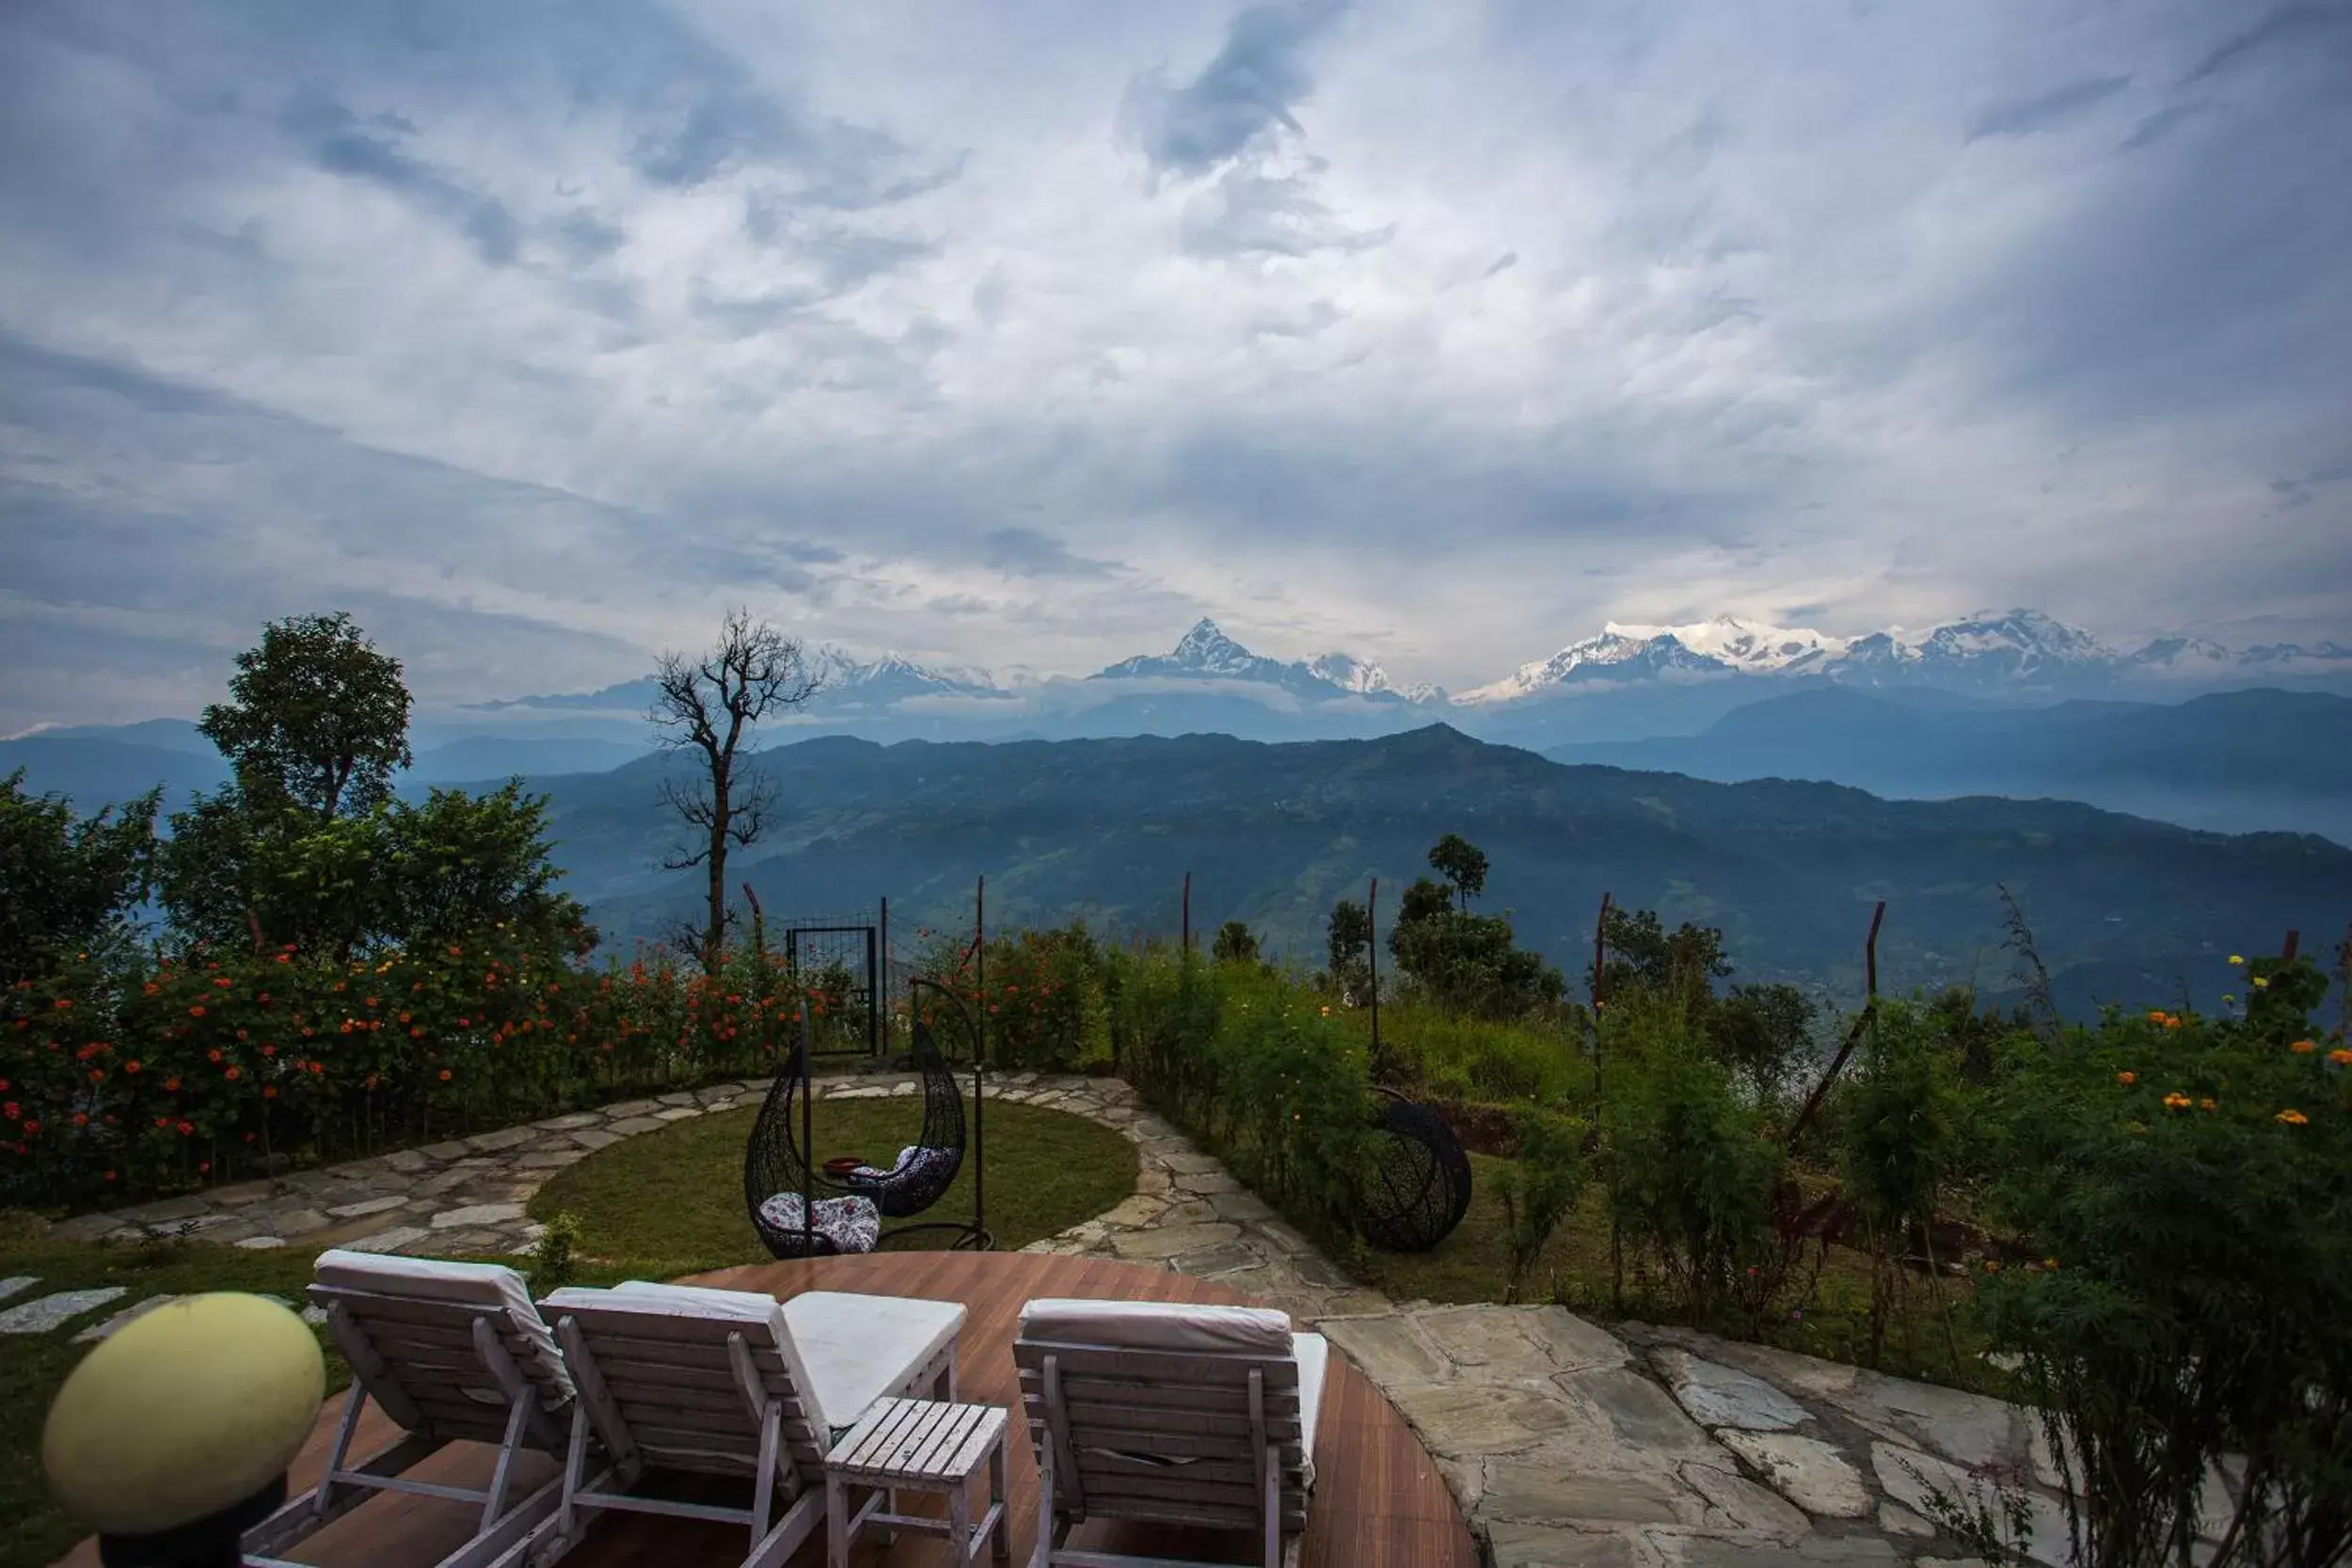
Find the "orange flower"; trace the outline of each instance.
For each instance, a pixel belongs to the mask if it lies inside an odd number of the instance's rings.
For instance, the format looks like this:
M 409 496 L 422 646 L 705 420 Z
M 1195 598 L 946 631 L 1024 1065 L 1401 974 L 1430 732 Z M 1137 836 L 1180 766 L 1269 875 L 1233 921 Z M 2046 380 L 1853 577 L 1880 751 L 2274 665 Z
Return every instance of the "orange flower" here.
M 2127 1070 L 2117 1073 L 2117 1080 L 2121 1085 L 2129 1085 L 2135 1084 L 2137 1080 L 2137 1076 L 2135 1072 Z M 1327 1006 L 1323 1010 L 1327 1014 L 1328 1010 Z
M 2290 1051 L 2297 1054 L 2309 1054 L 2315 1051 L 2315 1044 L 2312 1040 L 2307 1038 L 2296 1040 L 2289 1046 Z
M 2161 1103 L 2169 1110 L 2186 1110 L 2192 1102 L 2189 1098 L 2177 1092 L 2166 1094 Z
M 2148 1022 L 2160 1025 L 2164 1023 L 2168 1016 L 2163 1010 L 2152 1010 L 2146 1015 Z
M 2210 1112 L 2217 1110 L 2217 1101 L 2211 1098 L 2202 1098 L 2199 1103 L 2201 1110 Z
M 452 1069 L 445 1068 L 438 1072 L 438 1079 L 442 1082 L 450 1082 L 453 1076 Z
M 2331 1064 L 2342 1067 L 2352 1067 L 2352 1048 L 2344 1048 L 2340 1047 L 2329 1052 L 2328 1059 Z
M 189 1007 L 188 1016 L 199 1018 L 205 1016 L 206 1008 L 199 1004 Z
M 2179 1030 L 2183 1025 L 2183 1020 L 2177 1016 L 2168 1015 L 2164 1022 L 2164 1027 L 2169 1030 Z
M 2283 1124 L 2294 1126 L 2302 1126 L 2308 1123 L 2309 1117 L 2296 1109 L 2289 1108 L 2277 1114 L 2275 1119 Z

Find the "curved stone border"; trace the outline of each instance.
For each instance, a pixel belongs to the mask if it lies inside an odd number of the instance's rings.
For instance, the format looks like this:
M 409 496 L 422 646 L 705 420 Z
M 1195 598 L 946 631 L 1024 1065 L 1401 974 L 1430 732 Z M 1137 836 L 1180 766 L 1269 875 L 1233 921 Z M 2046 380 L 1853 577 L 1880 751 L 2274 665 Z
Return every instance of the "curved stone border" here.
M 1111 1211 L 1023 1249 L 1156 1265 L 1229 1284 L 1321 1329 L 1403 1413 L 1429 1449 L 1497 1568 L 1571 1564 L 1606 1568 L 1857 1568 L 1911 1560 L 1926 1568 L 1962 1568 L 1929 1520 L 1931 1488 L 1965 1494 L 1978 1475 L 2006 1473 L 2027 1490 L 2035 1526 L 2027 1550 L 2043 1563 L 2062 1562 L 2064 1533 L 2050 1462 L 2026 1412 L 1992 1400 L 1755 1346 L 1629 1323 L 1615 1335 L 1556 1307 L 1398 1305 L 1359 1285 L 1117 1079 L 1007 1072 L 990 1081 L 990 1099 L 1064 1111 L 1119 1129 L 1138 1152 L 1136 1191 Z M 541 1233 L 524 1206 L 555 1171 L 640 1132 L 756 1102 L 770 1083 L 750 1080 L 632 1101 L 444 1143 L 61 1223 L 52 1234 L 75 1241 L 190 1236 L 250 1247 L 333 1245 L 413 1254 L 526 1254 Z M 920 1082 L 909 1073 L 818 1080 L 819 1099 L 914 1098 Z M 112 1304 L 112 1296 L 60 1318 L 32 1300 L 12 1310 L 45 1327 Z

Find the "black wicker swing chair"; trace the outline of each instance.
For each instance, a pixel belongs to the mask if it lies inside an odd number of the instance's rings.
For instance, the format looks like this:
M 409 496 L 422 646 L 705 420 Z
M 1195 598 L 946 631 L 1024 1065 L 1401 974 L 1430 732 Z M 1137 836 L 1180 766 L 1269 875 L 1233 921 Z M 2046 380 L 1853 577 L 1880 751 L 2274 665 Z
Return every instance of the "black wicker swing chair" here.
M 818 1168 L 811 1156 L 810 1023 L 806 1006 L 801 1007 L 793 1055 L 767 1092 L 748 1142 L 744 1164 L 746 1207 L 762 1240 L 775 1258 L 787 1259 L 872 1251 L 887 1238 L 917 1231 L 945 1230 L 959 1233 L 953 1245 L 985 1248 L 993 1243 L 982 1222 L 978 1136 L 983 1071 L 976 1050 L 973 1066 L 974 1115 L 967 1125 L 961 1083 L 919 1009 L 913 1009 L 913 1062 L 921 1078 L 923 1118 L 917 1142 L 905 1148 L 888 1169 L 866 1166 L 837 1178 Z M 967 1127 L 975 1170 L 973 1220 L 931 1222 L 882 1228 L 881 1220 L 917 1216 L 938 1203 L 958 1178 L 967 1155 Z M 935 990 L 970 1035 L 968 1015 L 953 993 L 928 981 L 915 980 L 914 990 Z
M 1377 1090 L 1381 1100 L 1373 1117 L 1370 1167 L 1358 1195 L 1355 1218 L 1358 1230 L 1372 1245 L 1385 1251 L 1406 1253 L 1430 1251 L 1458 1226 L 1470 1209 L 1473 1175 L 1466 1154 L 1453 1130 L 1435 1110 L 1384 1087 Z

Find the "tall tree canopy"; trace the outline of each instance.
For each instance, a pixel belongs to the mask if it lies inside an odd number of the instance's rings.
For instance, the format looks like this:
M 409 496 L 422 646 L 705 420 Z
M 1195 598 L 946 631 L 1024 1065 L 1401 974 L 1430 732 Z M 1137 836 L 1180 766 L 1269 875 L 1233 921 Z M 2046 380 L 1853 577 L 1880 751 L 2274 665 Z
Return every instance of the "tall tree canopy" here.
M 119 808 L 108 808 L 77 822 L 71 804 L 59 795 L 30 796 L 23 787 L 23 768 L 0 780 L 0 985 L 37 975 L 59 961 L 114 947 L 130 933 L 133 911 L 148 894 L 160 791 L 151 792 Z
M 266 625 L 260 645 L 237 656 L 230 703 L 208 705 L 198 726 L 231 765 L 244 800 L 256 808 L 292 807 L 327 822 L 340 816 L 371 809 L 389 797 L 391 773 L 413 763 L 406 734 L 411 702 L 399 661 L 377 651 L 345 612 L 282 619 Z

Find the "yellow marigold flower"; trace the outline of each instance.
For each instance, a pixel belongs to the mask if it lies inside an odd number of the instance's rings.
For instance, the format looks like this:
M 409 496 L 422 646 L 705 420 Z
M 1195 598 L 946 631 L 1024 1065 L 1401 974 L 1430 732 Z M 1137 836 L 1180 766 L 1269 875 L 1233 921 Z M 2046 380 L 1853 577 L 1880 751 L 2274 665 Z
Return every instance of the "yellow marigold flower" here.
M 2217 1102 L 2214 1098 L 2201 1098 L 2199 1103 L 2201 1110 L 2211 1112 L 2217 1109 Z
M 2117 1081 L 2122 1085 L 2129 1085 L 2136 1083 L 2136 1072 L 2125 1070 L 2117 1073 Z
M 2298 1110 L 2291 1108 L 2278 1113 L 2275 1119 L 2283 1124 L 2294 1126 L 2307 1125 L 2309 1118 Z
M 2042 1266 L 2045 1270 L 2056 1271 L 2060 1267 L 2058 1259 L 2054 1258 L 2042 1259 Z
M 2168 1110 L 2185 1110 L 2191 1103 L 2189 1098 L 2176 1091 L 2164 1096 L 2162 1103 Z
M 2257 975 L 2251 978 L 2251 985 L 2258 990 L 2267 989 L 2269 982 L 2266 977 Z
M 2352 1048 L 2337 1048 L 2328 1053 L 2328 1061 L 2336 1066 L 2352 1067 Z
M 2310 1054 L 2317 1048 L 2312 1040 L 2306 1038 L 2296 1040 L 2289 1046 L 2290 1051 L 2298 1054 Z
M 2241 966 L 2246 962 L 2242 956 L 2233 954 L 2229 958 L 2228 962 L 2233 966 Z

